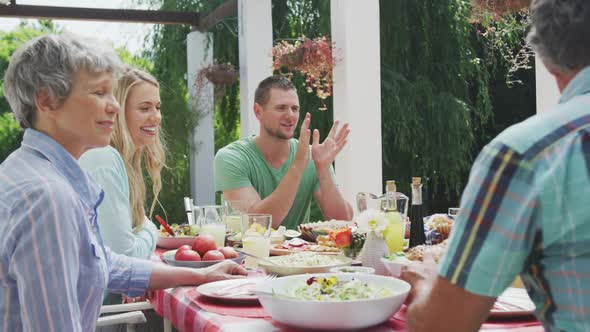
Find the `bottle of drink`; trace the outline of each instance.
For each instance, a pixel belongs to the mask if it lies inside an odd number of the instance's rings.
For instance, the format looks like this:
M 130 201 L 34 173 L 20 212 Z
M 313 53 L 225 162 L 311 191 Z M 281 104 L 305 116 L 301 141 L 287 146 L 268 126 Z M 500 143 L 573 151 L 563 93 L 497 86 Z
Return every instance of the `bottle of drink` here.
M 426 240 L 424 229 L 423 217 L 422 200 L 422 185 L 420 177 L 412 177 L 412 189 L 411 218 L 410 239 L 409 244 L 409 248 L 424 244 L 425 244 Z
M 382 201 L 381 206 L 388 224 L 384 231 L 383 235 L 391 254 L 392 253 L 403 251 L 404 245 L 405 223 L 402 216 L 397 207 L 397 191 L 395 181 L 391 180 L 386 181 L 386 196 Z

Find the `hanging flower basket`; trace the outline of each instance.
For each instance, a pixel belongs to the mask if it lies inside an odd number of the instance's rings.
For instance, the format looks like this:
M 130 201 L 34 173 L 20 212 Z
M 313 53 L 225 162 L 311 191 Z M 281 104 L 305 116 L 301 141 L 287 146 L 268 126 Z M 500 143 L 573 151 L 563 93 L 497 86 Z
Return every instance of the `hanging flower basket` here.
M 238 74 L 234 66 L 228 63 L 226 64 L 217 64 L 211 65 L 203 69 L 205 77 L 212 83 L 216 86 L 220 86 L 221 85 L 225 86 L 229 86 L 233 84 L 237 81 Z
M 495 17 L 499 17 L 505 14 L 514 13 L 529 8 L 531 0 L 472 0 L 472 3 L 476 12 L 483 11 L 489 12 Z
M 320 98 L 321 102 L 320 110 L 327 110 L 324 100 L 332 94 L 333 79 L 332 81 L 332 71 L 335 64 L 335 60 L 332 54 L 333 45 L 328 37 L 320 37 L 313 39 L 303 36 L 291 43 L 287 41 L 282 41 L 273 47 L 273 69 L 290 78 L 297 71 L 305 77 L 305 81 L 304 85 L 308 93 L 314 93 Z
M 235 67 L 229 63 L 223 63 L 221 64 L 213 64 L 201 69 L 197 75 L 195 82 L 197 91 L 202 91 L 205 83 L 205 79 L 212 83 L 215 88 L 215 97 L 216 101 L 220 101 L 225 95 L 225 89 L 235 83 L 238 77 L 238 73 Z

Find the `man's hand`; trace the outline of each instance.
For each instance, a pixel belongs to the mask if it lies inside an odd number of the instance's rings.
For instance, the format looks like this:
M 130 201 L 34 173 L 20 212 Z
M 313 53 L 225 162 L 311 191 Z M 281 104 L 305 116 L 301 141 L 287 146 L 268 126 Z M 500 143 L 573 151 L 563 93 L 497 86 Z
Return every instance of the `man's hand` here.
M 320 136 L 319 132 L 316 128 L 313 133 L 312 158 L 318 171 L 327 169 L 333 162 L 335 158 L 345 145 L 350 131 L 348 124 L 344 124 L 343 128 L 339 128 L 339 121 L 335 121 L 326 139 L 320 145 Z
M 309 152 L 310 132 L 309 128 L 310 122 L 310 114 L 306 112 L 305 118 L 300 129 L 300 133 L 299 140 L 296 153 L 294 159 L 294 164 L 300 167 L 302 172 L 306 168 L 309 161 Z
M 409 294 L 406 303 L 411 303 L 417 295 L 423 292 L 428 292 L 428 289 L 431 285 L 433 280 L 437 275 L 437 266 L 434 259 L 429 250 L 426 250 L 423 255 L 423 262 L 412 262 L 402 268 L 400 279 L 404 280 L 412 286 Z
M 203 279 L 202 283 L 206 283 L 221 280 L 242 278 L 247 275 L 247 270 L 243 267 L 239 265 L 232 261 L 225 260 L 225 261 L 216 264 L 203 269 L 201 271 Z

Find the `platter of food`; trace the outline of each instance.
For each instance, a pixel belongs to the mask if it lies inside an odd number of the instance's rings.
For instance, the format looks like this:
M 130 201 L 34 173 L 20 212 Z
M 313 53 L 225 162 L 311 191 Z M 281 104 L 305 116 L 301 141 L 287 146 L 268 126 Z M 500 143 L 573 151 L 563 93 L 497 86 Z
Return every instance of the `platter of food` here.
M 331 220 L 329 221 L 320 221 L 311 223 L 307 223 L 299 225 L 298 229 L 301 234 L 301 238 L 314 243 L 319 235 L 327 235 L 331 231 L 345 227 L 354 227 L 355 223 L 353 221 Z
M 290 240 L 285 241 L 279 244 L 275 244 L 270 247 L 270 255 L 276 256 L 285 255 L 289 255 L 294 253 L 305 252 L 313 252 L 321 254 L 334 255 L 339 255 L 341 252 L 341 250 L 331 243 L 322 241 L 321 240 L 317 243 L 308 242 L 299 238 L 295 238 Z
M 350 266 L 353 260 L 344 256 L 336 256 L 324 255 L 311 252 L 301 252 L 296 254 L 281 256 L 276 256 L 268 258 L 266 261 L 259 261 L 259 267 L 265 270 L 267 274 L 275 274 L 281 276 L 310 273 L 317 273 L 328 272 L 332 267 Z

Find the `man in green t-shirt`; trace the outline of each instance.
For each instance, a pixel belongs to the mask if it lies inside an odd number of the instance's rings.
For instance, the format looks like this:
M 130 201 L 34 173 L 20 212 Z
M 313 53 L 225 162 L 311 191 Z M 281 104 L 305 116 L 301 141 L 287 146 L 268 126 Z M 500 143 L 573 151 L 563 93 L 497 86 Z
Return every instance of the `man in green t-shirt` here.
M 219 150 L 215 157 L 215 184 L 217 192 L 222 190 L 225 200 L 239 200 L 247 202 L 249 213 L 271 213 L 274 228 L 283 225 L 292 230 L 299 224 L 308 222 L 311 199 L 315 198 L 324 216 L 329 219 L 350 220 L 353 214 L 350 204 L 344 200 L 336 184 L 332 163 L 337 155 L 345 145 L 350 131 L 347 123 L 339 129 L 339 122 L 335 121 L 326 139 L 320 144 L 319 130 L 314 129 L 311 149 L 309 143 L 312 135 L 309 129 L 311 116 L 307 113 L 301 127 L 299 140 L 293 138 L 300 112 L 298 96 L 294 85 L 284 76 L 271 76 L 261 82 L 255 91 L 254 110 L 255 114 L 260 123 L 260 134 L 239 140 Z

